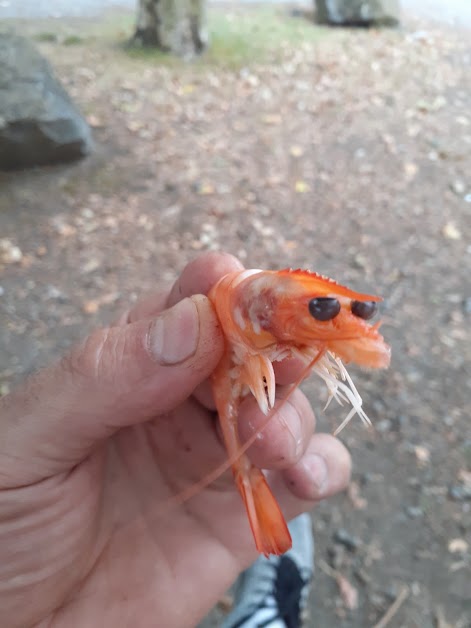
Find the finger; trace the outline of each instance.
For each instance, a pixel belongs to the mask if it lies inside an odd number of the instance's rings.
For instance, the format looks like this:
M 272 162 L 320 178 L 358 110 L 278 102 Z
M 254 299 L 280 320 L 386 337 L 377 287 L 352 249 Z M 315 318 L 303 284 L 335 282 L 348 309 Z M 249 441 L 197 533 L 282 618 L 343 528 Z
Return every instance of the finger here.
M 350 480 L 351 470 L 351 457 L 345 446 L 336 438 L 328 434 L 314 434 L 302 458 L 292 467 L 283 471 L 270 474 L 270 482 L 287 518 L 293 518 L 302 512 L 310 510 L 316 502 L 332 496 L 346 488 Z
M 197 294 L 207 294 L 214 283 L 227 273 L 243 268 L 242 264 L 234 256 L 223 253 L 211 252 L 200 256 L 188 264 L 171 290 L 163 289 L 142 298 L 131 308 L 120 316 L 116 324 L 120 325 L 155 316 L 166 308 L 176 304 L 180 299 Z
M 310 374 L 306 370 L 306 362 L 298 358 L 287 358 L 279 362 L 274 362 L 273 364 L 276 382 L 279 385 L 287 385 L 302 381 L 306 377 Z
M 95 332 L 58 364 L 39 373 L 15 392 L 0 399 L 0 483 L 27 483 L 69 468 L 81 460 L 102 440 L 121 427 L 138 423 L 158 414 L 166 412 L 188 397 L 197 385 L 207 377 L 215 367 L 223 351 L 221 332 L 212 306 L 204 296 L 186 299 L 157 318 Z
M 194 392 L 194 397 L 202 406 L 211 411 L 216 411 L 216 405 L 214 400 L 214 396 L 212 390 L 212 385 L 210 380 L 206 380 L 197 387 Z
M 277 385 L 284 386 L 302 381 L 302 376 L 306 371 L 306 363 L 297 358 L 288 358 L 280 362 L 273 363 L 275 373 L 275 377 Z M 211 383 L 207 381 L 201 384 L 195 391 L 195 398 L 205 407 L 210 410 L 215 410 L 216 408 L 212 391 Z M 281 399 L 281 393 L 277 392 Z M 310 374 L 306 372 L 306 377 Z
M 167 301 L 169 293 L 169 289 L 163 289 L 143 297 L 131 308 L 121 315 L 116 325 L 122 325 L 135 322 L 142 319 L 154 317 L 167 308 Z
M 183 298 L 196 294 L 202 294 L 206 295 L 214 284 L 225 275 L 231 272 L 243 269 L 243 266 L 238 259 L 231 255 L 223 253 L 211 252 L 200 256 L 187 265 L 172 288 L 167 302 L 168 306 L 172 306 Z
M 315 428 L 315 418 L 310 404 L 306 397 L 299 389 L 295 389 L 287 400 L 285 397 L 287 390 L 279 389 L 277 393 L 278 398 L 275 403 L 274 413 L 266 425 L 267 416 L 262 413 L 253 397 L 249 397 L 241 404 L 239 416 L 239 433 L 243 444 L 266 424 L 248 451 L 249 458 L 256 466 L 266 469 L 283 469 L 294 465 L 302 456 L 309 442 Z

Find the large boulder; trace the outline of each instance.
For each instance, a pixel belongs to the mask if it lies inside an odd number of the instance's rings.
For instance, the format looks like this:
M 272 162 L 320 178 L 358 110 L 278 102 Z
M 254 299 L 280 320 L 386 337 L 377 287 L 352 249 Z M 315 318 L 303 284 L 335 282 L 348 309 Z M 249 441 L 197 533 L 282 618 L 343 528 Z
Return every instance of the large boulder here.
M 395 26 L 399 24 L 400 12 L 400 5 L 399 0 L 315 0 L 317 11 L 317 21 L 334 25 L 357 26 L 371 26 L 375 25 L 384 26 Z
M 0 169 L 7 170 L 71 161 L 85 156 L 91 149 L 92 144 L 90 128 L 76 108 L 60 83 L 55 77 L 49 64 L 26 39 L 10 33 L 0 33 Z

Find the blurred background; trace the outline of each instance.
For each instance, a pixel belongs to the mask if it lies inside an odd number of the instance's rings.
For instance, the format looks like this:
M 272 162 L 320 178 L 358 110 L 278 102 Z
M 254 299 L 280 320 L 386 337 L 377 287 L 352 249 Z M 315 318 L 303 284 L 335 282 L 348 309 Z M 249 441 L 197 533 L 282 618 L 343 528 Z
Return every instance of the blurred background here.
M 347 13 L 328 14 L 328 2 L 292 4 L 262 3 L 181 3 L 155 27 L 136 0 L 21 1 L 0 0 L 0 229 L 0 394 L 5 394 L 32 371 L 54 359 L 95 326 L 109 322 L 141 294 L 174 280 L 188 261 L 204 250 L 225 250 L 237 255 L 248 268 L 305 267 L 327 275 L 357 290 L 384 295 L 382 330 L 394 353 L 388 372 L 368 373 L 350 369 L 375 429 L 351 423 L 340 435 L 354 457 L 353 481 L 347 493 L 319 507 L 314 514 L 317 572 L 306 625 L 324 628 L 386 626 L 460 628 L 471 627 L 471 432 L 470 428 L 471 224 L 471 3 L 467 0 L 404 0 L 399 2 L 333 2 L 347 7 Z M 47 77 L 59 123 L 33 125 L 32 97 L 16 92 L 15 79 L 33 71 Z M 315 380 L 306 386 L 322 431 L 331 431 L 345 417 L 345 409 L 333 404 L 324 413 L 325 391 Z M 201 626 L 217 626 L 232 602 L 229 594 Z M 17 147 L 19 136 L 29 142 L 23 152 Z M 44 93 L 37 117 L 43 116 Z

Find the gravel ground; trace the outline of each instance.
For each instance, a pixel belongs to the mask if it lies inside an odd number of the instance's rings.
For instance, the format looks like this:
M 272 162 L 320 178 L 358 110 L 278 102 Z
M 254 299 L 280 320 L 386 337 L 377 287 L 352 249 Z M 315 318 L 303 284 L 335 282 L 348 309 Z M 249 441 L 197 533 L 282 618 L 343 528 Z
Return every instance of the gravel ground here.
M 238 255 L 249 267 L 307 266 L 359 289 L 384 295 L 384 334 L 393 348 L 393 364 L 387 373 L 352 372 L 376 427 L 371 432 L 353 424 L 341 434 L 354 459 L 353 481 L 348 493 L 320 506 L 313 515 L 318 566 L 308 626 L 360 628 L 374 626 L 399 598 L 400 605 L 389 626 L 463 628 L 470 625 L 471 442 L 469 435 L 471 282 L 471 118 L 469 33 L 442 25 L 408 21 L 403 31 L 321 31 L 316 38 L 280 43 L 269 60 L 226 67 L 208 62 L 186 66 L 129 55 L 95 35 L 88 37 L 82 24 L 69 19 L 64 28 L 83 37 L 68 47 L 62 39 L 40 45 L 95 129 L 96 154 L 77 165 L 0 176 L 0 231 L 2 239 L 0 266 L 0 385 L 3 393 L 31 371 L 54 358 L 89 329 L 115 316 L 129 301 L 159 283 L 171 281 L 198 251 L 224 249 Z M 305 387 L 317 411 L 321 431 L 331 430 L 341 420 L 344 410 L 333 405 L 323 413 L 323 389 L 314 383 Z M 330 567 L 357 592 L 358 604 L 355 609 L 338 588 Z M 28 32 L 44 33 L 49 27 L 38 21 Z M 204 625 L 217 625 L 221 608 Z

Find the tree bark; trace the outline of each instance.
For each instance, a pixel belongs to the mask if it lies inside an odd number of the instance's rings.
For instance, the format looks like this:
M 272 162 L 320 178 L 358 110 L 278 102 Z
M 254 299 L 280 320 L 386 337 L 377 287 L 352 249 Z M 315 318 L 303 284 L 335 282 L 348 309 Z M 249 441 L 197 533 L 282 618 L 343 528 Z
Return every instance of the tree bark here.
M 139 45 L 157 47 L 164 51 L 183 57 L 190 57 L 200 54 L 206 47 L 208 43 L 208 37 L 206 21 L 206 0 L 138 0 L 137 21 L 133 42 Z

